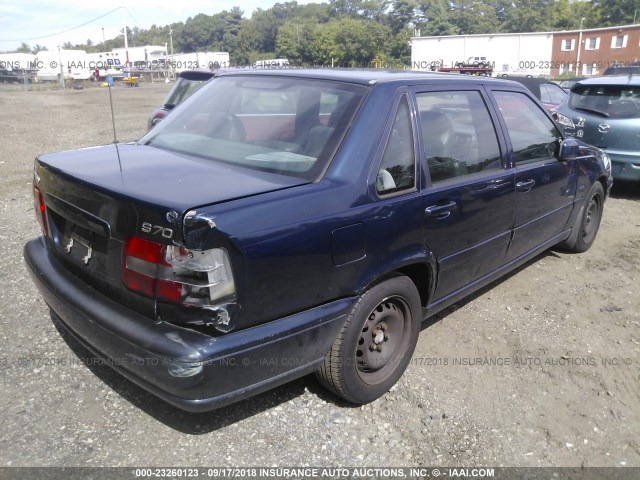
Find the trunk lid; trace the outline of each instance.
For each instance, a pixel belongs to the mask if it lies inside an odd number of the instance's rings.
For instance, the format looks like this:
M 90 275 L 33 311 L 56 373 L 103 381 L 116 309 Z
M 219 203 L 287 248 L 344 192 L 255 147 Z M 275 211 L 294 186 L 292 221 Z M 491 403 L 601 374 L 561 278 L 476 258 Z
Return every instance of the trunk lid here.
M 46 207 L 49 232 L 47 241 L 54 254 L 71 270 L 85 281 L 111 296 L 138 305 L 136 309 L 146 314 L 153 311 L 151 301 L 129 291 L 121 281 L 121 263 L 123 246 L 126 239 L 134 235 L 160 243 L 170 244 L 182 242 L 182 219 L 187 211 L 198 207 L 309 183 L 304 180 L 238 167 L 136 144 L 121 144 L 90 148 L 44 155 L 36 159 L 34 170 L 34 181 L 43 196 Z

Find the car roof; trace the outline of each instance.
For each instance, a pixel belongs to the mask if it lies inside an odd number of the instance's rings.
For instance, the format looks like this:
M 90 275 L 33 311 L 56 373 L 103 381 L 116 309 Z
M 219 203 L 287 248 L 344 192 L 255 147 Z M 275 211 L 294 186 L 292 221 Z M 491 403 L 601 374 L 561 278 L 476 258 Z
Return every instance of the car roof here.
M 531 77 L 513 76 L 509 76 L 504 79 L 512 80 L 522 84 L 528 87 L 532 85 L 548 84 L 552 84 L 556 85 L 555 83 L 547 79 L 538 77 Z
M 448 81 L 475 83 L 490 82 L 497 82 L 513 86 L 505 79 L 494 79 L 487 77 L 468 76 L 454 73 L 424 72 L 409 70 L 348 69 L 309 69 L 281 68 L 271 69 L 253 68 L 251 69 L 226 69 L 220 76 L 233 76 L 240 75 L 244 76 L 261 75 L 289 77 L 300 77 L 321 80 L 332 80 L 367 85 L 371 85 L 383 83 L 393 83 L 410 84 L 416 82 L 442 83 Z
M 616 75 L 614 76 L 610 76 L 594 77 L 582 80 L 575 86 L 582 85 L 621 85 L 640 86 L 640 76 L 624 75 Z

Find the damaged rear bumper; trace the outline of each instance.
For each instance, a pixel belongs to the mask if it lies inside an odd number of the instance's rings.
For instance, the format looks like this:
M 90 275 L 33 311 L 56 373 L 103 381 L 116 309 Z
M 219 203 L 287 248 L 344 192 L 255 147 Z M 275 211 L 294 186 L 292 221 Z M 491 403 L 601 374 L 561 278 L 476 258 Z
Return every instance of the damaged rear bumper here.
M 217 337 L 213 337 L 162 321 L 156 321 L 141 315 L 110 299 L 80 280 L 63 267 L 47 250 L 44 240 L 40 237 L 27 243 L 24 249 L 24 256 L 33 280 L 52 310 L 66 328 L 83 344 L 130 380 L 168 402 L 182 409 L 195 412 L 211 410 L 269 389 L 316 370 L 337 336 L 355 299 L 349 298 L 336 301 L 258 326 Z

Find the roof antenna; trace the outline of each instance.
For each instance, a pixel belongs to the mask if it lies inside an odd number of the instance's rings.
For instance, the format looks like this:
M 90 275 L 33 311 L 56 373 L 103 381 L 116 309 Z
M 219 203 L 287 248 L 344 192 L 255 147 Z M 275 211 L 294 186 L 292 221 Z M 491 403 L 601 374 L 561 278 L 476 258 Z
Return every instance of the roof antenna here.
M 112 86 L 112 82 L 113 81 L 109 82 L 107 77 L 107 84 L 109 93 L 110 105 L 112 123 L 113 131 L 113 143 L 115 146 L 119 164 L 120 171 L 122 174 L 122 166 L 118 146 L 117 134 L 116 133 L 115 118 L 112 97 L 112 91 L 111 93 Z

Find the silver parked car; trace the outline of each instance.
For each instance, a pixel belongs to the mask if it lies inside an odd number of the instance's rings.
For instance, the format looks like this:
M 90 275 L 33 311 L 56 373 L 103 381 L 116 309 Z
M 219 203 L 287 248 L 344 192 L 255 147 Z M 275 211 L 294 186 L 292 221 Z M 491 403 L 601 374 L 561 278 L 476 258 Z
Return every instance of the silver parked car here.
M 612 161 L 612 171 L 614 179 L 640 181 L 640 76 L 623 75 L 619 76 L 600 77 L 583 80 L 574 85 L 569 96 L 556 110 L 557 120 L 565 134 L 605 150 Z

